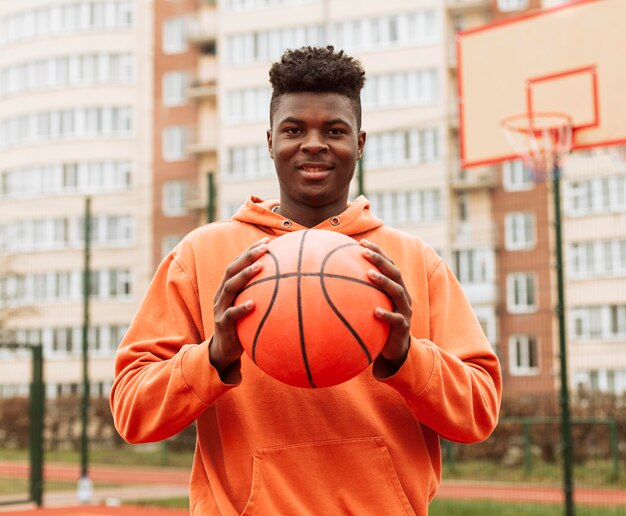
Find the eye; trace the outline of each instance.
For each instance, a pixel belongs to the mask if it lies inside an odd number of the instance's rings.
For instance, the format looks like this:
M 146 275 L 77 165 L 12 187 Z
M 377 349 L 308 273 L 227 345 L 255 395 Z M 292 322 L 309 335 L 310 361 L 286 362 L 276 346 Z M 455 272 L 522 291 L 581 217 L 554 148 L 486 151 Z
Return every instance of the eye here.
M 284 133 L 288 135 L 297 135 L 301 133 L 301 129 L 300 128 L 295 126 L 290 126 L 292 127 L 285 127 L 283 130 Z
M 332 136 L 340 136 L 346 133 L 346 132 L 344 129 L 340 128 L 336 127 L 338 128 L 332 128 L 329 130 L 329 134 Z

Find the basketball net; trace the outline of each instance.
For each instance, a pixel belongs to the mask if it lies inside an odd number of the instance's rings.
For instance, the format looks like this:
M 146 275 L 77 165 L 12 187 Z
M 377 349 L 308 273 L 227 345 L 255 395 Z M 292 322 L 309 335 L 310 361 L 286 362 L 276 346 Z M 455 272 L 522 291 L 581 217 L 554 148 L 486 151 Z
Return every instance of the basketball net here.
M 514 115 L 504 118 L 501 123 L 507 139 L 524 164 L 531 172 L 536 182 L 544 181 L 555 172 L 560 169 L 560 161 L 563 156 L 571 151 L 572 145 L 572 119 L 567 115 L 559 113 L 535 112 Z

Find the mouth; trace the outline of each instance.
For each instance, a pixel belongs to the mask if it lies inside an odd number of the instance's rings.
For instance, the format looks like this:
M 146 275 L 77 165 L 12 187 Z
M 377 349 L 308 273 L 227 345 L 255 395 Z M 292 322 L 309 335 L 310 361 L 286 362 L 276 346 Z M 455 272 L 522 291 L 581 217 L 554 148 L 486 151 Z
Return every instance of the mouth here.
M 296 168 L 308 179 L 322 179 L 328 176 L 333 167 L 329 164 L 316 162 L 305 162 L 298 164 Z

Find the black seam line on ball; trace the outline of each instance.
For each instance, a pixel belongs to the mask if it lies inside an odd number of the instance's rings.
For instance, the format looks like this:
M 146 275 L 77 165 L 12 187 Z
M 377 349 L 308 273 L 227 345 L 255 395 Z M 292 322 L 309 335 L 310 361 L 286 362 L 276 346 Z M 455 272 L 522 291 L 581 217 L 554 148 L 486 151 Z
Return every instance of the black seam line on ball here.
M 298 319 L 298 323 L 302 356 L 304 363 L 309 383 L 312 388 L 316 387 L 313 381 L 306 351 L 306 345 L 304 335 L 302 308 L 301 283 L 302 277 L 301 271 L 304 246 L 304 241 L 309 230 L 305 230 L 302 235 L 299 248 L 297 272 L 297 299 Z
M 239 292 L 242 292 L 259 284 L 272 281 L 294 277 L 320 277 L 322 273 L 316 272 L 308 272 L 310 273 L 302 272 L 301 273 L 295 272 L 290 273 L 284 273 L 266 277 L 252 282 L 243 287 Z M 385 294 L 382 288 L 367 281 L 352 277 L 338 274 L 328 273 L 324 273 L 325 278 L 339 279 L 359 284 L 371 288 Z
M 328 261 L 333 254 L 348 246 L 355 245 L 353 244 L 347 244 L 336 248 L 327 254 L 322 262 L 320 272 L 320 283 L 325 299 L 332 310 L 353 336 L 359 345 L 366 357 L 369 365 L 372 361 L 372 357 L 366 345 L 356 331 L 345 318 L 336 307 L 332 301 L 329 295 L 324 281 L 325 277 L 324 271 Z
M 266 311 L 263 316 L 256 330 L 253 342 L 252 349 L 252 359 L 256 364 L 256 349 L 260 334 L 265 323 L 269 315 L 276 300 L 278 292 L 279 284 L 278 279 L 275 284 L 271 299 Z M 277 274 L 279 274 L 279 266 L 277 258 L 269 251 L 267 253 L 274 262 Z

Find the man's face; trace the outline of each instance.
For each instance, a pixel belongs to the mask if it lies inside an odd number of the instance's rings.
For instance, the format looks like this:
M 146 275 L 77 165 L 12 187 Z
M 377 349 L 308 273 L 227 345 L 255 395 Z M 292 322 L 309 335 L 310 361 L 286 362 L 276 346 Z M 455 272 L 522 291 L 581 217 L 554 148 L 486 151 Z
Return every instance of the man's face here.
M 355 170 L 356 162 L 360 158 L 365 141 L 365 133 L 358 130 L 353 104 L 346 96 L 333 93 L 312 93 L 305 92 L 281 95 L 273 117 L 273 127 L 267 132 L 268 145 L 277 173 L 281 195 L 281 206 L 288 204 L 293 208 L 325 208 L 336 214 L 345 209 L 349 193 L 349 186 Z

